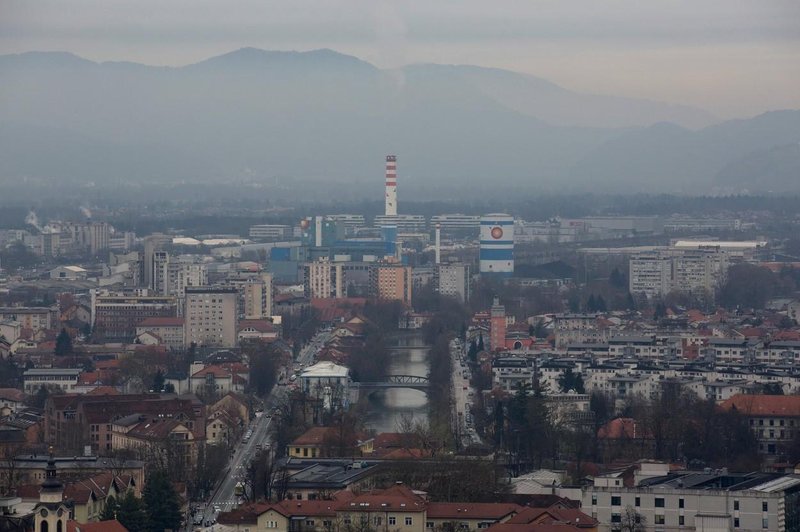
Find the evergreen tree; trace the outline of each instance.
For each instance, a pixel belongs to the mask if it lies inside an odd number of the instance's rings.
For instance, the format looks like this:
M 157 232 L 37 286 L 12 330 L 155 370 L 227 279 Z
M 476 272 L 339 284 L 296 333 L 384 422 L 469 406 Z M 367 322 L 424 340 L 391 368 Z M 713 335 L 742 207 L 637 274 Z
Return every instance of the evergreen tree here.
M 156 471 L 151 473 L 146 483 L 143 495 L 144 503 L 149 519 L 148 530 L 152 532 L 162 532 L 168 529 L 177 530 L 181 524 L 182 518 L 177 494 L 172 485 L 168 474 L 164 471 Z
M 636 305 L 632 294 L 629 292 L 627 296 L 627 301 L 626 306 L 628 310 L 636 310 Z
M 584 394 L 585 392 L 585 386 L 582 375 L 581 373 L 577 373 L 574 380 L 574 388 L 576 392 L 580 394 Z
M 598 295 L 597 299 L 596 300 L 596 310 L 600 312 L 606 312 L 607 310 L 607 306 L 605 301 L 602 295 Z
M 477 343 L 478 352 L 484 351 L 485 349 L 484 339 L 483 338 L 482 333 L 480 333 L 479 336 L 478 345 Z
M 68 356 L 73 354 L 73 349 L 72 340 L 68 333 L 63 327 L 61 331 L 57 336 L 54 354 L 57 356 Z
M 135 496 L 133 492 L 129 491 L 120 499 L 115 512 L 116 519 L 131 532 L 148 532 L 148 530 L 153 530 L 149 525 L 149 520 L 148 515 L 141 500 Z M 161 532 L 164 529 L 157 529 Z
M 469 360 L 473 363 L 477 362 L 478 346 L 474 339 L 470 343 L 468 350 L 467 356 Z
M 597 310 L 597 306 L 594 294 L 590 294 L 586 304 L 588 313 L 589 312 L 596 312 Z
M 103 510 L 100 515 L 100 521 L 107 521 L 117 519 L 117 514 L 119 507 L 119 505 L 114 496 L 110 495 L 106 498 L 106 504 Z
M 152 390 L 156 393 L 160 393 L 163 389 L 165 384 L 165 377 L 163 372 L 159 369 L 155 374 L 153 378 Z

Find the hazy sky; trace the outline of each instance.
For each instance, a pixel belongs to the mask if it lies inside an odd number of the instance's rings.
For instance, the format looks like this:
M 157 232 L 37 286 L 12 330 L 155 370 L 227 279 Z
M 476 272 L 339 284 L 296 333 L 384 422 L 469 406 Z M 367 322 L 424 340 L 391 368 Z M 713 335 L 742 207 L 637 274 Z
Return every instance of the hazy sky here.
M 701 106 L 723 117 L 746 116 L 770 109 L 800 108 L 800 0 L 394 0 L 0 0 L 0 54 L 36 50 L 64 50 L 95 60 L 126 60 L 158 65 L 182 65 L 248 45 L 261 48 L 306 50 L 325 47 L 360 57 L 380 67 L 393 67 L 415 62 L 465 63 L 506 68 L 543 77 L 574 90 L 640 97 Z

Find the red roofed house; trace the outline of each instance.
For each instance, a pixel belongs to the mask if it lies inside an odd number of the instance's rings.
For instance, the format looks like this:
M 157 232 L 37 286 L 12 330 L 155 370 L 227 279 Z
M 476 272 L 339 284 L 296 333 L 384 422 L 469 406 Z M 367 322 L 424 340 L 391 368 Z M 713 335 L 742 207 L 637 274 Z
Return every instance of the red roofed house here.
M 524 509 L 516 504 L 504 503 L 456 503 L 430 502 L 427 507 L 426 523 L 432 523 L 434 529 L 446 529 L 451 525 L 454 530 L 474 530 L 487 528 L 493 524 L 507 522 Z
M 800 431 L 800 396 L 784 395 L 752 395 L 738 394 L 720 404 L 720 408 L 727 412 L 735 411 L 746 417 L 749 425 L 759 443 L 759 452 L 767 457 L 772 461 L 779 459 Z

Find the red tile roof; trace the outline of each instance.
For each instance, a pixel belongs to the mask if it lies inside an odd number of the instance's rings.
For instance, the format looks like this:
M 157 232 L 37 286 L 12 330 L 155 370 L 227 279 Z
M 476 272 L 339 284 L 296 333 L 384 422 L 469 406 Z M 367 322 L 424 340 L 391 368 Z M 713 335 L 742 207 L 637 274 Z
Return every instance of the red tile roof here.
M 436 503 L 429 503 L 427 507 L 427 517 L 438 519 L 476 519 L 499 520 L 511 515 L 516 514 L 524 509 L 516 504 L 506 503 L 448 503 L 438 502 Z
M 616 418 L 603 425 L 598 431 L 598 438 L 603 439 L 634 439 L 647 437 L 645 429 L 633 418 Z
M 757 416 L 777 416 L 800 417 L 800 396 L 772 395 L 750 395 L 738 394 L 721 403 L 720 407 L 724 410 L 728 411 L 735 407 L 738 412 L 748 415 Z
M 86 523 L 79 523 L 73 520 L 67 522 L 66 532 L 128 532 L 128 529 L 122 525 L 119 521 L 115 520 Z

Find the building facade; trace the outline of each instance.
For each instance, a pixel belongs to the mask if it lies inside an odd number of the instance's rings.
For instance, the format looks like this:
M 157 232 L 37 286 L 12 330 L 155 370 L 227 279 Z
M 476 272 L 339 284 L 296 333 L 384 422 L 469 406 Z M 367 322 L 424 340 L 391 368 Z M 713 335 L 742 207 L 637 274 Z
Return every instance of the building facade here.
M 190 287 L 186 289 L 184 341 L 185 345 L 195 344 L 199 346 L 214 347 L 235 347 L 237 339 L 237 314 L 238 289 L 229 287 Z

